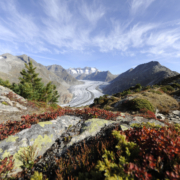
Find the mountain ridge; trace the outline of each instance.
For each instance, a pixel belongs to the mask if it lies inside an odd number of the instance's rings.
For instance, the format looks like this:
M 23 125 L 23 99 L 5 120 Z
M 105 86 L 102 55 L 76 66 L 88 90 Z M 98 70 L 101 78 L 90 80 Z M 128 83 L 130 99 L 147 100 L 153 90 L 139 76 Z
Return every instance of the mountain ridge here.
M 179 74 L 178 72 L 172 71 L 164 66 L 163 66 L 157 61 L 150 61 L 150 62 L 138 65 L 137 67 L 133 69 L 133 68 L 130 69 L 121 74 L 111 81 L 110 80 L 110 85 L 109 85 L 103 89 L 104 93 L 107 94 L 111 94 L 123 91 L 124 90 L 139 83 L 143 86 L 152 85 L 157 83 L 168 77 L 174 76 Z
M 67 103 L 68 102 L 72 99 L 73 95 L 70 93 L 69 93 L 68 89 L 70 86 L 70 84 L 69 84 L 52 72 L 47 69 L 46 67 L 41 64 L 36 62 L 35 60 L 28 56 L 24 54 L 23 55 L 15 56 L 9 53 L 5 53 L 5 54 L 0 55 L 0 77 L 4 80 L 9 80 L 10 83 L 16 82 L 14 83 L 19 83 L 20 72 L 25 68 L 25 63 L 27 63 L 31 60 L 33 64 L 34 67 L 36 67 L 36 72 L 39 73 L 39 77 L 42 78 L 42 82 L 46 85 L 49 81 L 53 81 L 51 82 L 56 85 L 58 93 L 60 94 L 59 101 L 59 102 L 63 103 Z

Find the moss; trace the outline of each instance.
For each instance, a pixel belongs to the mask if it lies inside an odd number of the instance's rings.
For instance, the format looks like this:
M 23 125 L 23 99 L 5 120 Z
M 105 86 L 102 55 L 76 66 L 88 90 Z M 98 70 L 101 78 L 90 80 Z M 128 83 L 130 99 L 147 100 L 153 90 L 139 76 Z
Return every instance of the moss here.
M 131 100 L 124 103 L 123 104 L 125 107 L 133 110 L 139 110 L 144 109 L 144 108 L 153 112 L 155 112 L 155 108 L 153 106 L 148 100 L 144 99 L 137 98 L 132 100 Z
M 8 105 L 8 103 L 4 101 L 3 100 L 2 104 L 7 105 Z
M 69 125 L 68 130 L 73 126 L 71 125 Z
M 51 121 L 47 121 L 45 122 L 39 122 L 38 124 L 42 127 L 44 127 L 45 124 L 52 124 L 52 122 Z
M 138 128 L 142 128 L 144 126 L 147 128 L 158 128 L 158 129 L 162 127 L 162 126 L 154 124 L 156 123 L 152 123 L 146 122 L 148 123 L 142 122 L 144 123 L 139 124 L 141 123 L 135 123 L 131 124 L 131 127 Z

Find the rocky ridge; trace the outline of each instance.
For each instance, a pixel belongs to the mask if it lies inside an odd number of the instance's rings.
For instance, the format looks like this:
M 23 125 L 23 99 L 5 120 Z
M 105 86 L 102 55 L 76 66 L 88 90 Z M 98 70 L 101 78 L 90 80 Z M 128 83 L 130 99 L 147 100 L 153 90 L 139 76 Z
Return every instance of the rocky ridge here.
M 172 71 L 164 66 L 162 66 L 159 62 L 155 61 L 153 61 L 139 65 L 135 68 L 134 69 L 132 68 L 125 72 L 121 74 L 109 83 L 111 84 L 107 86 L 103 89 L 105 95 L 106 94 L 113 94 L 115 93 L 124 91 L 124 90 L 129 88 L 132 86 L 134 86 L 139 83 L 143 86 L 152 85 L 159 83 L 159 82 L 168 77 L 170 77 L 178 75 L 179 73 Z
M 68 73 L 67 72 L 62 66 L 58 65 L 52 65 L 48 66 L 45 66 L 48 70 L 52 72 L 62 79 L 64 81 L 70 85 L 76 85 L 81 84 L 83 83 L 79 81 L 72 76 Z

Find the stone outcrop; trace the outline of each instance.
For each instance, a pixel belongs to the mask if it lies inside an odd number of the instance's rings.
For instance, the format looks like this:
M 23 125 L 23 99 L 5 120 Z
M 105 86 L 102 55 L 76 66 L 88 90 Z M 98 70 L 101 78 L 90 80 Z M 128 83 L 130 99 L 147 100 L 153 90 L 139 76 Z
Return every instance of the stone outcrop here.
M 11 101 L 8 97 L 4 96 L 11 92 L 11 93 L 15 93 L 13 91 L 8 88 L 4 87 L 0 85 L 0 113 L 5 112 L 17 112 L 28 109 L 24 106 L 15 101 Z M 25 99 L 20 96 L 16 94 L 17 98 L 21 100 L 21 102 L 25 103 L 27 102 L 26 99 Z
M 0 142 L 0 158 L 2 159 L 8 156 L 9 155 L 14 155 L 15 165 L 16 170 L 15 173 L 21 171 L 20 165 L 21 167 L 22 163 L 22 162 L 17 159 L 17 155 L 21 153 L 22 151 L 27 149 L 27 147 L 33 145 L 38 145 L 38 150 L 37 148 L 38 153 L 36 157 L 44 154 L 48 148 L 52 147 L 51 146 L 59 136 L 60 136 L 67 130 L 70 125 L 72 126 L 76 124 L 80 121 L 80 118 L 76 117 L 66 116 L 61 116 L 63 117 L 59 117 L 55 120 L 48 121 L 44 122 L 40 122 L 37 124 L 31 126 L 31 128 L 22 130 L 22 131 L 5 139 L 1 141 Z

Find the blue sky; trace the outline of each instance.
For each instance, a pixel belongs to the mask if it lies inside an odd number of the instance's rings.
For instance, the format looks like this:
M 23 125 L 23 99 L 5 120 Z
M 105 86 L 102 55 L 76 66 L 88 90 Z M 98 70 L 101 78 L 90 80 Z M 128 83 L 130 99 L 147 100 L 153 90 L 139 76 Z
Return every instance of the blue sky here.
M 119 74 L 137 65 L 151 61 L 158 61 L 163 65 L 174 71 L 180 72 L 180 0 L 27 0 L 0 0 L 0 54 L 9 53 L 16 55 L 26 54 L 31 57 L 39 63 L 46 65 L 58 64 L 65 68 L 82 67 L 95 67 L 102 71 L 108 70 L 114 74 Z

